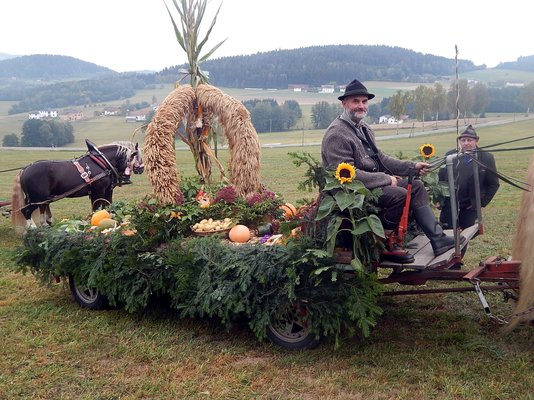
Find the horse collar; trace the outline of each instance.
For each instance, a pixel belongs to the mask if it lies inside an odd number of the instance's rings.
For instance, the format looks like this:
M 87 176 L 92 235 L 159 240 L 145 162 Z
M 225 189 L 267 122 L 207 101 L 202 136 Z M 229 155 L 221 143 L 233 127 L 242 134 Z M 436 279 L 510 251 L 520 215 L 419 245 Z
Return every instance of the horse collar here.
M 99 166 L 103 169 L 106 170 L 108 169 L 108 165 L 99 157 L 93 154 L 89 154 L 90 158 Z

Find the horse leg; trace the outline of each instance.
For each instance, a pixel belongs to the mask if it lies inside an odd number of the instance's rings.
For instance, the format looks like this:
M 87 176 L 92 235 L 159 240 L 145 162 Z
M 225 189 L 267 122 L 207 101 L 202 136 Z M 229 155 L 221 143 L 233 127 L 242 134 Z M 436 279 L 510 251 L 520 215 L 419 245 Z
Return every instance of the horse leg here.
M 26 219 L 26 227 L 29 228 L 34 228 L 38 227 L 34 220 L 34 215 L 37 210 L 41 216 L 40 210 L 41 209 L 37 206 L 28 205 L 23 211 L 23 213 Z
M 42 218 L 43 220 L 43 213 L 44 215 L 44 222 L 49 225 L 52 225 L 53 221 L 51 210 L 49 204 L 47 204 L 44 208 L 44 212 L 41 208 Z
M 40 223 L 40 225 L 45 225 L 43 224 L 47 223 L 46 218 L 47 217 L 46 212 L 47 205 L 40 205 L 38 209 L 39 209 L 40 215 L 40 219 L 39 217 Z

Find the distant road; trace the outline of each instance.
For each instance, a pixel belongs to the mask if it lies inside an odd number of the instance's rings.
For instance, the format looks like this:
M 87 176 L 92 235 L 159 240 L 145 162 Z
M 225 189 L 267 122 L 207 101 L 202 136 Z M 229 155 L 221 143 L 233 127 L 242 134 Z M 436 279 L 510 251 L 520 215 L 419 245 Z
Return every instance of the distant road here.
M 403 133 L 380 136 L 375 137 L 377 141 L 386 140 L 433 135 L 437 133 L 455 132 L 457 127 L 447 127 L 445 128 L 437 128 L 439 129 L 428 128 L 424 131 L 416 131 L 409 133 Z M 48 150 L 52 152 L 59 151 L 79 151 L 83 152 L 87 151 L 87 148 L 61 147 L 62 148 L 40 147 L 0 147 L 0 150 L 30 151 L 43 150 Z M 476 128 L 483 127 L 496 126 L 508 124 L 524 120 L 534 119 L 534 116 L 526 116 L 516 116 L 515 118 L 491 120 L 487 122 L 476 123 Z M 266 143 L 261 145 L 262 148 L 302 147 L 302 143 L 296 142 L 294 143 L 288 143 L 284 144 L 280 143 Z M 303 147 L 310 146 L 321 146 L 320 142 L 305 143 L 307 144 Z M 189 147 L 179 146 L 175 150 L 185 150 L 190 151 Z M 228 146 L 220 146 L 219 149 L 224 149 Z M 464 124 L 460 128 L 461 130 Z

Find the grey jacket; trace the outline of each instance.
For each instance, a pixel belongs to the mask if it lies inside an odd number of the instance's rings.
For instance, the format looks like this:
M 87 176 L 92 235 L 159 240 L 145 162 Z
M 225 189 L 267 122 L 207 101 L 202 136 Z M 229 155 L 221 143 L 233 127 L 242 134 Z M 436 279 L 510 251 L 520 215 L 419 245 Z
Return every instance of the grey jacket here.
M 356 179 L 360 180 L 368 189 L 373 189 L 379 187 L 389 186 L 391 183 L 390 175 L 404 176 L 408 175 L 409 169 L 415 166 L 414 162 L 407 160 L 399 160 L 384 154 L 379 148 L 376 155 L 380 160 L 382 165 L 372 158 L 373 151 L 366 138 L 362 130 L 366 131 L 371 142 L 376 146 L 375 135 L 371 128 L 367 124 L 361 121 L 356 132 L 346 122 L 353 124 L 355 123 L 341 120 L 342 116 L 335 119 L 326 130 L 322 142 L 321 154 L 323 166 L 327 168 L 331 168 L 335 169 L 339 163 L 344 162 L 350 163 L 356 167 Z

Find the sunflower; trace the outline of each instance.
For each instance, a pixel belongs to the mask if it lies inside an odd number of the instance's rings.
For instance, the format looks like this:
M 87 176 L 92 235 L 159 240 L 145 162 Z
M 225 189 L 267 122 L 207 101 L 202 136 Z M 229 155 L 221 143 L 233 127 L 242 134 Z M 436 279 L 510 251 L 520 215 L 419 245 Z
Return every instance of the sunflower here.
M 419 149 L 421 156 L 427 159 L 430 158 L 435 155 L 435 147 L 431 144 L 423 144 Z
M 335 176 L 342 185 L 347 182 L 351 183 L 354 178 L 356 174 L 355 167 L 347 163 L 340 163 L 337 168 Z

